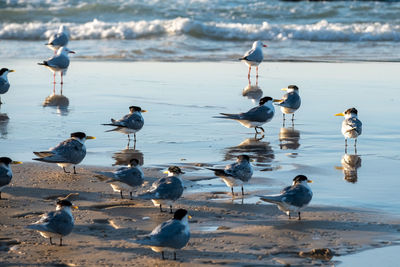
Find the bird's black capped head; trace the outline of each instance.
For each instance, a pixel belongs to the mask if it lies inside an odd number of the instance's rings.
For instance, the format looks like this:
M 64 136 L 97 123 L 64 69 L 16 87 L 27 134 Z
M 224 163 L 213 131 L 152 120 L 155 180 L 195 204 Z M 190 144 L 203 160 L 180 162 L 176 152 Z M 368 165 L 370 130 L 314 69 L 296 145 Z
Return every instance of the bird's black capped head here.
M 73 137 L 81 139 L 84 139 L 86 136 L 86 134 L 82 132 L 73 132 L 75 133 L 71 133 L 71 138 Z
M 177 220 L 182 220 L 187 214 L 188 213 L 187 210 L 183 209 L 179 209 L 175 211 L 174 215 L 174 219 Z
M 348 114 L 354 114 L 358 115 L 358 113 L 357 109 L 353 107 L 354 108 L 350 108 L 348 109 L 343 113 Z
M 0 163 L 4 163 L 5 165 L 9 165 L 12 161 L 10 158 L 6 157 L 0 157 Z
M 170 166 L 168 169 L 169 172 L 175 174 L 184 174 L 184 172 L 177 166 Z
M 134 112 L 137 111 L 141 112 L 142 108 L 141 110 L 141 107 L 135 106 L 130 106 L 129 108 L 130 112 Z
M 134 158 L 130 160 L 130 165 L 134 166 L 138 166 L 139 164 L 139 160 L 135 158 Z
M 10 70 L 7 68 L 2 68 L 0 71 L 0 76 L 4 74 L 6 72 Z
M 297 175 L 293 180 L 294 183 L 300 183 L 304 181 L 308 181 L 308 178 L 304 175 Z
M 244 154 L 240 155 L 237 157 L 239 161 L 244 161 L 242 160 L 249 162 L 250 161 L 250 157 L 247 155 Z
M 286 88 L 291 89 L 298 91 L 300 89 L 295 85 L 290 85 Z
M 259 104 L 260 106 L 269 101 L 273 101 L 274 100 L 270 97 L 264 97 L 260 99 Z
M 64 207 L 69 207 L 67 206 L 71 207 L 72 205 L 72 203 L 70 201 L 63 199 L 62 200 L 58 200 L 56 204 L 59 206 Z

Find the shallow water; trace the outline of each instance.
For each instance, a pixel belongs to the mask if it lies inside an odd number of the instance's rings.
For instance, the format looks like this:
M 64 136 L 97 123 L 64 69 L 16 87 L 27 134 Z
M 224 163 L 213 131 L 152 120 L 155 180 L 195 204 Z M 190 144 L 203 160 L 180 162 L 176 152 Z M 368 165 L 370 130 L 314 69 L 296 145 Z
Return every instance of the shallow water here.
M 173 63 L 139 62 L 86 62 L 73 59 L 62 92 L 69 101 L 68 108 L 42 107 L 42 102 L 52 93 L 51 74 L 45 69 L 28 60 L 6 60 L 1 64 L 17 71 L 8 75 L 12 86 L 9 92 L 1 97 L 4 103 L 0 111 L 10 116 L 10 121 L 0 124 L 0 154 L 17 160 L 30 161 L 33 156 L 32 151 L 44 150 L 67 138 L 72 131 L 83 131 L 98 138 L 86 142 L 88 153 L 82 164 L 108 166 L 124 163 L 132 154 L 147 166 L 163 168 L 173 163 L 184 166 L 189 175 L 212 178 L 212 172 L 194 165 L 199 163 L 209 166 L 223 166 L 234 161 L 235 155 L 246 153 L 252 155 L 256 172 L 244 191 L 252 194 L 245 199 L 245 203 L 258 201 L 254 194 L 276 193 L 298 174 L 304 174 L 313 180 L 314 199 L 311 204 L 319 204 L 370 208 L 398 214 L 400 206 L 398 195 L 399 179 L 397 170 L 400 158 L 399 128 L 398 63 L 263 63 L 260 68 L 259 86 L 264 96 L 280 97 L 284 93 L 280 89 L 294 83 L 301 89 L 302 105 L 296 116 L 293 130 L 289 125 L 282 130 L 282 113 L 277 109 L 275 118 L 264 127 L 267 132 L 262 140 L 254 139 L 254 130 L 245 128 L 237 122 L 213 118 L 221 112 L 236 112 L 245 111 L 254 106 L 254 101 L 241 95 L 245 89 L 245 94 L 260 97 L 253 78 L 253 94 L 248 93 L 247 70 L 245 64 L 222 62 Z M 363 133 L 358 142 L 358 154 L 347 159 L 346 174 L 339 168 L 344 154 L 344 141 L 340 132 L 341 118 L 333 115 L 353 106 L 359 110 L 359 117 L 363 123 Z M 126 114 L 130 105 L 137 105 L 149 111 L 144 114 L 145 126 L 137 135 L 136 150 L 126 150 L 127 136 L 115 132 L 105 133 L 109 128 L 100 124 L 109 122 L 110 118 L 119 118 Z M 230 192 L 228 188 L 217 178 L 201 182 L 192 191 Z M 354 154 L 351 139 L 348 154 Z M 227 195 L 221 195 L 223 201 L 231 198 Z M 59 95 L 59 83 L 56 90 Z

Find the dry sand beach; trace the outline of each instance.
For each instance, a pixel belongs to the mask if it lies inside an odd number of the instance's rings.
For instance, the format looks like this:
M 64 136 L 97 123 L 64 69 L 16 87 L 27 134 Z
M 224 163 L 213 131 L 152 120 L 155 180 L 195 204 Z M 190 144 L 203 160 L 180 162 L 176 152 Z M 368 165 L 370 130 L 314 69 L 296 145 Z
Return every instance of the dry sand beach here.
M 114 193 L 109 185 L 94 177 L 93 173 L 98 167 L 81 166 L 77 168 L 78 175 L 65 174 L 57 167 L 47 164 L 26 163 L 15 167 L 13 185 L 4 190 L 0 218 L 1 266 L 177 266 L 208 266 L 213 265 L 248 266 L 332 266 L 338 263 L 337 257 L 330 260 L 299 256 L 299 252 L 308 252 L 314 249 L 329 248 L 335 257 L 368 249 L 392 245 L 398 238 L 400 220 L 383 214 L 360 209 L 312 205 L 304 211 L 302 221 L 290 220 L 273 205 L 247 204 L 233 203 L 229 200 L 219 201 L 209 201 L 219 192 L 193 193 L 199 177 L 184 176 L 186 188 L 183 198 L 178 200 L 175 207 L 186 208 L 193 217 L 190 222 L 192 237 L 187 246 L 177 254 L 178 261 L 167 260 L 162 261 L 160 255 L 147 248 L 131 243 L 130 240 L 150 232 L 155 226 L 171 217 L 170 213 L 162 213 L 148 201 L 138 200 L 120 199 L 118 193 Z M 65 246 L 52 245 L 37 233 L 25 228 L 29 224 L 37 220 L 42 213 L 54 210 L 55 200 L 59 197 L 64 197 L 72 193 L 71 199 L 80 209 L 74 212 L 76 226 L 71 234 L 63 239 Z M 150 182 L 163 175 L 159 168 L 144 168 L 146 179 Z M 172 260 L 172 255 L 167 253 L 167 257 Z

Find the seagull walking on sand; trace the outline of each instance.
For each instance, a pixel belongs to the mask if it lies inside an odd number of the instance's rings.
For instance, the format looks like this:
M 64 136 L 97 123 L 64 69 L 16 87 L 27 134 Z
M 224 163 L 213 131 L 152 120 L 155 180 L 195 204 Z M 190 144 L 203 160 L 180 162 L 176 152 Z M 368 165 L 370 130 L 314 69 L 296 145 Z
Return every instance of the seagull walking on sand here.
M 145 236 L 140 239 L 135 240 L 132 242 L 142 245 L 149 246 L 153 251 L 157 252 L 161 252 L 162 257 L 163 261 L 165 259 L 164 254 L 164 250 L 172 250 L 174 253 L 174 260 L 176 260 L 176 251 L 181 249 L 186 246 L 190 238 L 190 230 L 188 221 L 191 217 L 185 209 L 178 209 L 174 214 L 173 218 L 157 226 L 150 234 Z
M 244 192 L 243 183 L 248 182 L 251 178 L 253 174 L 253 169 L 250 163 L 250 157 L 247 155 L 239 155 L 236 162 L 232 164 L 226 166 L 225 169 L 207 168 L 208 169 L 214 171 L 215 175 L 219 177 L 224 181 L 227 186 L 231 188 L 232 196 L 234 198 L 234 191 L 233 187 L 241 185 L 242 196 L 244 196 Z
M 48 41 L 45 45 L 50 49 L 54 51 L 55 54 L 59 48 L 67 46 L 69 39 L 69 32 L 67 27 L 63 25 L 60 25 L 58 32 L 53 34 L 50 36 Z
M 54 56 L 47 60 L 42 62 L 43 63 L 38 63 L 38 65 L 42 65 L 46 67 L 51 71 L 53 72 L 53 83 L 56 83 L 55 78 L 56 72 L 60 72 L 61 78 L 61 84 L 63 84 L 63 75 L 65 75 L 67 70 L 70 63 L 70 58 L 69 60 L 68 54 L 71 53 L 75 54 L 75 52 L 71 50 L 66 47 L 62 47 L 57 50 L 57 52 Z
M 8 80 L 8 73 L 14 72 L 14 70 L 11 70 L 7 68 L 2 68 L 0 71 L 0 95 L 3 94 L 7 93 L 10 87 L 10 84 Z M 0 98 L 0 105 L 2 104 L 1 99 L 1 95 Z
M 103 124 L 101 125 L 111 126 L 115 126 L 116 128 L 107 131 L 105 132 L 117 131 L 128 135 L 128 146 L 129 148 L 130 138 L 130 134 L 134 133 L 134 144 L 136 144 L 136 132 L 140 131 L 144 125 L 144 121 L 143 117 L 141 113 L 147 112 L 146 110 L 142 110 L 140 107 L 136 106 L 131 106 L 129 107 L 130 113 L 126 115 L 122 118 L 118 120 L 112 119 L 111 118 L 111 123 L 107 124 Z
M 244 126 L 248 128 L 255 128 L 256 134 L 260 133 L 256 130 L 259 129 L 264 133 L 265 131 L 261 126 L 266 123 L 270 121 L 273 117 L 275 112 L 275 109 L 273 105 L 273 99 L 270 97 L 262 97 L 259 102 L 259 106 L 253 108 L 246 112 L 237 114 L 219 113 L 224 116 L 215 116 L 214 118 L 232 119 L 237 121 Z
M 248 66 L 249 68 L 248 75 L 248 79 L 250 79 L 251 68 L 252 66 L 256 66 L 256 76 L 258 79 L 258 68 L 259 64 L 263 61 L 263 55 L 262 48 L 268 46 L 259 41 L 255 41 L 253 44 L 252 49 L 246 52 L 243 57 L 239 58 L 239 60 L 243 60 Z
M 1 190 L 5 187 L 9 185 L 12 179 L 13 174 L 12 173 L 11 164 L 22 164 L 22 162 L 16 161 L 12 161 L 10 158 L 6 157 L 0 157 L 0 200 L 1 198 Z
M 62 246 L 62 238 L 72 232 L 74 225 L 74 217 L 73 219 L 71 208 L 78 209 L 78 207 L 73 205 L 70 201 L 63 199 L 65 200 L 58 200 L 56 204 L 56 210 L 42 215 L 41 219 L 35 223 L 27 226 L 27 228 L 38 231 L 42 236 L 49 239 L 51 245 L 53 245 L 52 238 L 59 238 L 60 240 L 59 246 Z
M 163 173 L 168 173 L 168 176 L 155 181 L 149 191 L 145 193 L 138 196 L 139 198 L 144 199 L 151 199 L 154 205 L 155 206 L 159 206 L 161 212 L 165 212 L 162 208 L 163 205 L 169 205 L 170 209 L 170 213 L 172 213 L 172 203 L 178 199 L 182 196 L 184 190 L 183 181 L 181 175 L 185 173 L 177 166 L 172 166 L 168 168 L 169 169 Z
M 72 132 L 70 138 L 60 143 L 55 147 L 51 148 L 48 151 L 34 152 L 33 153 L 40 158 L 32 158 L 35 160 L 50 163 L 55 163 L 59 166 L 62 167 L 65 173 L 68 173 L 65 168 L 73 164 L 74 175 L 76 172 L 75 165 L 79 164 L 85 157 L 86 153 L 85 141 L 89 139 L 95 139 L 95 137 L 89 136 L 82 132 Z
M 131 159 L 130 163 L 127 167 L 123 167 L 114 172 L 95 172 L 96 174 L 110 178 L 112 178 L 106 183 L 109 183 L 115 192 L 120 192 L 121 198 L 123 200 L 123 195 L 122 190 L 129 190 L 130 194 L 130 198 L 132 199 L 132 192 L 133 188 L 137 187 L 142 185 L 144 181 L 144 174 L 141 168 L 137 159 Z
M 362 131 L 362 123 L 358 118 L 358 112 L 356 108 L 349 108 L 343 113 L 339 113 L 334 115 L 337 116 L 344 116 L 344 119 L 342 123 L 341 131 L 343 135 L 345 138 L 345 150 L 347 154 L 347 139 L 349 138 L 353 138 L 355 139 L 354 146 L 356 150 L 358 136 L 361 135 Z
M 309 204 L 312 198 L 313 194 L 311 189 L 307 184 L 313 182 L 303 175 L 297 175 L 293 180 L 293 184 L 290 186 L 284 188 L 279 195 L 259 196 L 261 200 L 271 203 L 276 204 L 280 210 L 286 213 L 291 220 L 291 212 L 298 212 L 298 220 L 301 220 L 301 210 Z
M 279 100 L 275 100 L 273 101 L 278 103 L 276 105 L 280 106 L 281 110 L 283 114 L 283 120 L 285 123 L 285 114 L 292 114 L 292 124 L 294 120 L 294 114 L 296 110 L 300 107 L 301 103 L 301 99 L 299 95 L 299 88 L 295 85 L 290 85 L 286 88 L 281 89 L 288 92 Z

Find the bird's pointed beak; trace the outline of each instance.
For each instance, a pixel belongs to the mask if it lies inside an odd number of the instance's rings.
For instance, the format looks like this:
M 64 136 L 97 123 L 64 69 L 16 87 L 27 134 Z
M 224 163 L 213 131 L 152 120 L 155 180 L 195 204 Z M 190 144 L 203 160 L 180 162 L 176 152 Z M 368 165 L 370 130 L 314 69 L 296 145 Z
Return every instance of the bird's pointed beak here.
M 274 99 L 273 102 L 279 102 L 279 103 L 283 101 L 280 99 Z
M 313 183 L 313 181 L 311 180 L 307 180 L 307 183 Z
M 335 114 L 335 116 L 344 116 L 344 114 L 342 113 L 339 113 Z
M 287 88 L 282 88 L 281 90 L 283 91 L 287 91 L 289 89 Z
M 167 171 L 162 172 L 165 174 L 166 174 L 170 173 Z
M 268 46 L 264 44 L 263 47 L 268 47 Z
M 92 136 L 87 136 L 86 138 L 87 140 L 92 139 L 96 139 L 96 137 Z
M 250 162 L 255 162 L 255 159 L 250 159 Z
M 76 53 L 76 52 L 71 50 L 67 53 L 77 54 Z
M 337 170 L 343 170 L 344 169 L 343 166 L 335 166 L 334 168 Z
M 11 72 L 15 72 L 15 70 L 9 70 L 9 74 Z
M 12 161 L 11 164 L 21 164 L 24 162 L 18 161 Z
M 142 114 L 143 113 L 147 112 L 147 110 L 141 110 Z
M 79 209 L 79 207 L 75 205 L 73 205 L 72 208 L 75 209 Z
M 192 215 L 191 217 L 189 214 L 188 219 L 192 219 Z

